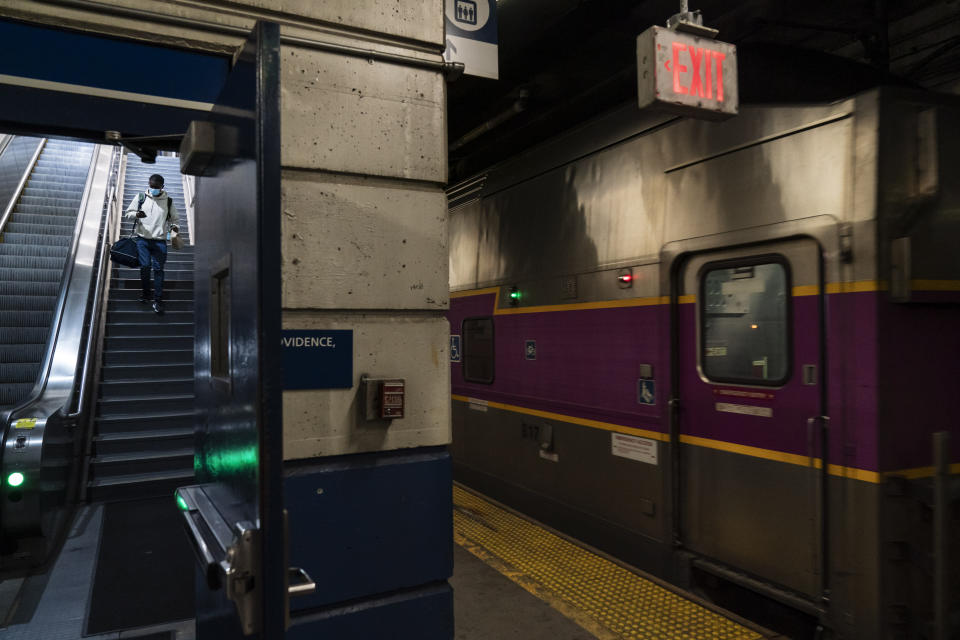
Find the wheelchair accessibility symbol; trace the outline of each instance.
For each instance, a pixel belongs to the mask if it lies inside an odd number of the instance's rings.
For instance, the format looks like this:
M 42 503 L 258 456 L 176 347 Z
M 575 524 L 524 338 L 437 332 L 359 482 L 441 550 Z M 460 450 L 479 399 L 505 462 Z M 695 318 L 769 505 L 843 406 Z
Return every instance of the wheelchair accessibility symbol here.
M 639 404 L 650 405 L 656 405 L 655 388 L 655 381 L 651 379 L 639 379 L 637 385 L 637 400 Z
M 451 362 L 461 362 L 461 335 L 450 335 L 450 358 Z

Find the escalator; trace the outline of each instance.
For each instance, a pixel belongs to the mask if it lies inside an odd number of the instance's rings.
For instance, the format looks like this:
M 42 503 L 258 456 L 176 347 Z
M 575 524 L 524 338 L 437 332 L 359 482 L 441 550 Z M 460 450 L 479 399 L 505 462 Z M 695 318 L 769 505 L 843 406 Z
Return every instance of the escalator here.
M 2 229 L 0 248 L 0 411 L 11 408 L 27 396 L 37 380 L 49 334 L 66 259 L 74 236 L 79 206 L 83 195 L 94 145 L 53 140 L 39 143 L 39 158 Z
M 108 256 L 109 243 L 132 229 L 121 213 L 153 172 L 163 174 L 180 213 L 180 233 L 189 244 L 189 231 L 178 159 L 164 156 L 149 165 L 110 146 L 0 136 L 0 208 L 9 202 L 0 227 L 0 422 L 3 438 L 0 456 L 0 632 L 13 638 L 58 638 L 69 625 L 71 637 L 180 625 L 193 616 L 194 562 L 173 497 L 173 488 L 193 481 L 193 246 L 168 253 L 164 315 L 139 302 L 139 271 L 113 265 Z
M 4 206 L 0 224 L 0 426 L 3 430 L 0 469 L 0 575 L 31 570 L 50 560 L 69 521 L 72 504 L 77 494 L 84 421 L 89 414 L 84 401 L 90 389 L 83 381 L 93 353 L 87 340 L 90 311 L 95 307 L 94 294 L 109 180 L 120 154 L 109 147 L 66 141 L 15 137 L 0 154 L 0 206 Z

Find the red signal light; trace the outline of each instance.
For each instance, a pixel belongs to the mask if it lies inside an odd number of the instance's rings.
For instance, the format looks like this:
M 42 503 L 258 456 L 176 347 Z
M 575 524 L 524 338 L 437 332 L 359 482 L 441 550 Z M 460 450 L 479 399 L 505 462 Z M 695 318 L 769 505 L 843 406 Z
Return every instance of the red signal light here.
M 633 278 L 632 274 L 623 274 L 618 276 L 618 280 L 623 283 L 628 283 L 632 282 Z

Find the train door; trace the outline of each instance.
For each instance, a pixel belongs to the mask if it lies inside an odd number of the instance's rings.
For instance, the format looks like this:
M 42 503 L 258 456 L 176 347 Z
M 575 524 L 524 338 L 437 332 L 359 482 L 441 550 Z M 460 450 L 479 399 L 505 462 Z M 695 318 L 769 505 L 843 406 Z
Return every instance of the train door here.
M 820 247 L 813 239 L 799 238 L 742 248 L 708 251 L 689 255 L 675 273 L 674 352 L 677 417 L 679 504 L 679 533 L 682 544 L 702 559 L 702 565 L 732 569 L 813 599 L 820 595 L 824 548 L 819 453 L 823 406 L 823 309 L 821 297 L 822 263 Z
M 179 488 L 177 497 L 201 568 L 197 583 L 197 637 L 236 640 L 244 637 L 283 638 L 286 615 L 288 580 L 282 486 L 282 395 L 280 354 L 281 324 L 279 57 L 279 28 L 276 24 L 258 23 L 234 64 L 209 122 L 196 123 L 184 143 L 184 162 L 198 177 L 196 203 L 198 245 L 195 272 L 195 301 L 196 479 L 202 484 Z

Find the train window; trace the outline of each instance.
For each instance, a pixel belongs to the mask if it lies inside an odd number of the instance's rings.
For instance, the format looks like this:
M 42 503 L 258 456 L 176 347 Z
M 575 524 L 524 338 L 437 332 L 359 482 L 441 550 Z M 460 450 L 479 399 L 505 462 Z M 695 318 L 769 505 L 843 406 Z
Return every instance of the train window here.
M 494 328 L 493 319 L 489 317 L 463 319 L 461 332 L 463 343 L 463 361 L 462 368 L 464 380 L 470 382 L 490 384 L 494 381 Z
M 789 319 L 790 290 L 788 264 L 777 256 L 746 261 L 707 264 L 701 273 L 701 365 L 703 374 L 712 381 L 773 386 L 783 384 L 789 376 L 790 366 Z

